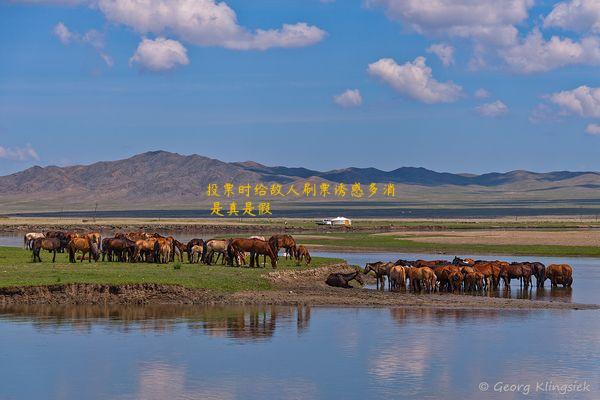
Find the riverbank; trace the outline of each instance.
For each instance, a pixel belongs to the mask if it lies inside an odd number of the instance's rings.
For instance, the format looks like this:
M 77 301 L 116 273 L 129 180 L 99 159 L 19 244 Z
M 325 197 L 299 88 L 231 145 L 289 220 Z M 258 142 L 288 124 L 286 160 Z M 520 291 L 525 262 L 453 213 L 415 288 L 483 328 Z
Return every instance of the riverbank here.
M 18 248 L 0 248 L 0 305 L 23 304 L 76 304 L 89 305 L 108 304 L 131 305 L 156 304 L 227 305 L 291 305 L 434 308 L 445 309 L 553 309 L 558 310 L 599 309 L 600 305 L 579 304 L 557 301 L 544 301 L 489 297 L 464 294 L 456 295 L 444 293 L 426 294 L 416 294 L 404 292 L 381 292 L 357 287 L 353 289 L 332 288 L 323 283 L 331 272 L 348 272 L 354 269 L 341 259 L 313 257 L 312 267 L 296 267 L 295 262 L 281 258 L 278 269 L 264 268 L 234 268 L 217 265 L 210 266 L 184 263 L 172 263 L 167 265 L 114 263 L 66 263 L 66 255 L 59 253 L 57 264 L 49 263 L 48 254 L 43 255 L 45 262 L 35 264 L 30 262 L 30 253 Z

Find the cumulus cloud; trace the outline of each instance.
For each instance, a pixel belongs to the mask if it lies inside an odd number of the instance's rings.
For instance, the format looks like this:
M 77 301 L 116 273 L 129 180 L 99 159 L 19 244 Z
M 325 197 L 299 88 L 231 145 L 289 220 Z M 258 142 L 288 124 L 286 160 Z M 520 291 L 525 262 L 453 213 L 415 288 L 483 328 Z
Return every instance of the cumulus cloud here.
M 549 15 L 544 20 L 544 27 L 557 27 L 578 32 L 589 32 L 600 33 L 600 2 L 597 0 L 571 0 L 557 3 Z
M 481 105 L 475 108 L 476 112 L 480 115 L 486 117 L 499 117 L 504 115 L 508 113 L 508 108 L 502 101 L 498 100 L 497 101 Z
M 507 45 L 513 42 L 517 39 L 518 32 L 514 25 L 528 19 L 528 9 L 533 6 L 533 0 L 506 0 L 502 1 L 492 0 L 439 0 L 433 1 L 411 0 L 366 0 L 367 7 L 384 7 L 389 18 L 402 22 L 406 26 L 419 33 L 434 36 L 445 36 L 463 38 L 470 38 L 482 42 Z
M 440 60 L 444 66 L 448 66 L 454 64 L 454 47 L 450 45 L 441 43 L 437 44 L 430 45 L 426 50 L 427 52 L 435 54 Z
M 348 89 L 342 93 L 334 96 L 333 97 L 334 102 L 339 105 L 343 107 L 354 107 L 358 106 L 362 104 L 362 97 L 358 89 Z
M 166 32 L 177 36 L 187 42 L 202 46 L 219 46 L 236 50 L 264 50 L 277 47 L 286 48 L 309 46 L 320 41 L 326 36 L 326 32 L 317 27 L 302 22 L 294 24 L 283 24 L 281 28 L 264 30 L 264 29 L 249 30 L 238 23 L 236 12 L 224 2 L 217 2 L 213 0 L 97 0 L 97 6 L 105 15 L 108 20 L 128 26 L 143 34 L 152 33 L 159 35 Z
M 579 64 L 584 65 L 600 65 L 600 40 L 594 37 L 585 37 L 579 41 L 575 41 L 569 38 L 561 38 L 557 36 L 552 36 L 549 40 L 545 40 L 540 31 L 536 29 L 531 32 L 526 38 L 519 43 L 499 51 L 501 56 L 509 67 L 514 71 L 520 73 L 526 73 L 543 72 L 560 67 Z
M 397 64 L 393 59 L 387 58 L 381 59 L 374 63 L 368 65 L 368 73 L 379 78 L 397 91 L 409 97 L 428 104 L 439 103 L 446 103 L 456 101 L 462 94 L 462 87 L 450 81 L 442 83 L 434 79 L 432 75 L 432 70 L 426 64 L 426 59 L 423 57 L 418 57 L 412 62 L 408 62 L 402 65 Z
M 74 43 L 78 43 L 91 46 L 95 49 L 101 58 L 106 64 L 108 67 L 112 67 L 114 63 L 113 59 L 103 51 L 105 45 L 104 36 L 102 33 L 94 29 L 89 30 L 83 34 L 71 31 L 63 22 L 59 22 L 54 28 L 53 31 L 54 35 L 59 39 L 62 44 L 67 45 Z
M 0 159 L 14 160 L 19 161 L 35 160 L 39 160 L 39 157 L 35 149 L 29 144 L 24 147 L 19 147 L 9 148 L 0 146 Z
M 600 125 L 596 124 L 588 124 L 586 128 L 586 133 L 587 133 L 591 135 L 600 135 Z
M 574 89 L 555 93 L 548 96 L 549 101 L 558 106 L 562 113 L 567 114 L 585 117 L 591 117 L 600 118 L 600 88 L 591 88 L 585 85 Z
M 189 64 L 186 48 L 182 44 L 177 41 L 160 37 L 154 40 L 144 38 L 138 46 L 136 51 L 130 59 L 130 65 L 136 63 L 143 69 L 153 71 L 164 71 L 172 69 L 179 65 L 185 65 Z
M 486 89 L 480 88 L 475 91 L 474 96 L 478 99 L 484 99 L 490 97 L 490 93 Z

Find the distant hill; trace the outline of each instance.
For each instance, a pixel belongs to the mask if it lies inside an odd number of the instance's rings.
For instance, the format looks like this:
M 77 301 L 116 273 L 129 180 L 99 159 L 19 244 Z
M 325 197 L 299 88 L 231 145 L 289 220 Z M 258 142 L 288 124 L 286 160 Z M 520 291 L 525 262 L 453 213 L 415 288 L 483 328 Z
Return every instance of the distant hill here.
M 33 167 L 18 173 L 0 177 L 0 211 L 31 210 L 90 209 L 98 202 L 103 208 L 128 209 L 144 207 L 164 207 L 173 208 L 196 205 L 207 201 L 205 194 L 207 184 L 231 181 L 235 183 L 280 183 L 285 184 L 313 179 L 350 183 L 359 182 L 366 184 L 373 182 L 382 183 L 392 182 L 398 185 L 400 193 L 398 201 L 424 202 L 424 204 L 498 201 L 510 198 L 526 201 L 533 201 L 598 198 L 597 190 L 600 186 L 600 174 L 596 172 L 576 172 L 562 171 L 543 173 L 524 171 L 513 171 L 505 173 L 471 174 L 457 174 L 432 171 L 424 168 L 402 167 L 389 172 L 373 168 L 348 168 L 323 172 L 309 169 L 280 166 L 270 167 L 249 161 L 245 162 L 228 163 L 198 155 L 185 156 L 164 151 L 151 151 L 122 160 L 67 167 Z

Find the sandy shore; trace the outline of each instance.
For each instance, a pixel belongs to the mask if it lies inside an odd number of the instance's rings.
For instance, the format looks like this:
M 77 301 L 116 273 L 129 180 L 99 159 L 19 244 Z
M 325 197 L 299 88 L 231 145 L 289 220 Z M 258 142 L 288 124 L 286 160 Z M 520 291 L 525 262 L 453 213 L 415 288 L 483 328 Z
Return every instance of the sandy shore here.
M 496 298 L 480 296 L 439 293 L 431 294 L 416 294 L 400 292 L 380 292 L 363 288 L 345 289 L 328 287 L 324 282 L 325 277 L 333 271 L 346 271 L 350 268 L 346 264 L 313 269 L 267 272 L 266 276 L 273 284 L 275 289 L 266 291 L 245 291 L 232 293 L 216 292 L 204 289 L 193 289 L 175 285 L 142 284 L 120 285 L 76 284 L 0 288 L 0 305 L 27 304 L 80 304 L 84 305 L 107 304 L 135 305 L 146 304 L 242 305 L 304 305 L 327 306 L 384 307 L 405 307 L 451 309 L 542 309 L 565 310 L 600 309 L 600 305 L 595 305 L 560 302 Z

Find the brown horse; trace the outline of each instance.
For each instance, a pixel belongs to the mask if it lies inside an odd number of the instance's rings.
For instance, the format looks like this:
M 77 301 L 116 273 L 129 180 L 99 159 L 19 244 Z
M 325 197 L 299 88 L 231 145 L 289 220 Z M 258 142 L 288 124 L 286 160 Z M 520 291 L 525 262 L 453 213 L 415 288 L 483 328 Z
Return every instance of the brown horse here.
M 255 261 L 258 267 L 259 265 L 259 255 L 266 255 L 271 261 L 272 268 L 277 268 L 277 259 L 272 247 L 269 242 L 256 239 L 237 238 L 230 241 L 227 247 L 227 252 L 230 265 L 233 266 L 234 262 L 239 265 L 239 255 L 243 252 L 250 252 L 250 268 L 254 267 Z
M 149 239 L 140 239 L 135 241 L 136 249 L 133 259 L 136 261 L 140 261 L 153 262 L 155 258 L 155 248 L 156 238 L 151 238 Z
M 275 235 L 271 236 L 268 241 L 272 248 L 272 249 L 278 259 L 278 253 L 281 248 L 284 248 L 286 252 L 286 260 L 289 255 L 291 259 L 295 258 L 296 242 L 292 236 L 287 234 L 281 235 Z
M 451 275 L 457 273 L 461 274 L 461 267 L 455 265 L 447 264 L 448 265 L 439 266 L 433 269 L 435 274 L 437 282 L 439 282 L 439 289 L 440 291 L 444 290 L 448 291 L 452 291 L 452 286 Z
M 299 266 L 303 259 L 305 260 L 308 266 L 311 262 L 311 258 L 310 254 L 308 250 L 305 246 L 301 245 L 297 247 L 296 252 L 296 257 L 297 263 Z
M 375 275 L 376 279 L 376 290 L 384 290 L 385 286 L 385 277 L 388 276 L 390 269 L 394 266 L 393 263 L 387 263 L 382 261 L 378 261 L 380 262 L 367 263 L 363 271 L 365 275 L 372 271 Z
M 66 238 L 38 238 L 33 241 L 32 248 L 33 258 L 33 262 L 42 262 L 40 255 L 40 251 L 43 249 L 53 253 L 53 257 L 52 262 L 55 263 L 56 253 L 58 252 L 62 252 L 67 245 Z
M 390 290 L 393 291 L 398 289 L 401 287 L 406 287 L 406 272 L 405 267 L 396 265 L 390 268 L 389 274 Z
M 173 253 L 173 239 L 166 238 L 162 237 L 157 237 L 155 241 L 154 248 L 154 254 L 155 262 L 160 263 L 167 263 L 171 261 L 171 256 Z
M 546 269 L 546 276 L 551 282 L 551 286 L 554 287 L 559 286 L 557 285 L 562 283 L 563 287 L 571 287 L 573 280 L 572 276 L 573 272 L 572 267 L 567 264 L 550 264 Z
M 67 247 L 69 254 L 69 262 L 73 263 L 76 262 L 75 258 L 75 254 L 80 251 L 82 254 L 81 259 L 81 263 L 85 258 L 86 254 L 89 254 L 88 261 L 89 263 L 94 257 L 94 261 L 98 261 L 99 255 L 97 246 L 90 237 L 73 237 L 70 241 Z

